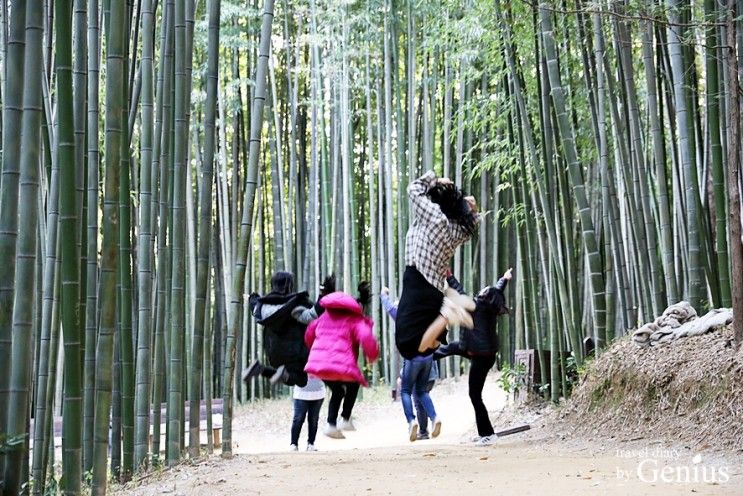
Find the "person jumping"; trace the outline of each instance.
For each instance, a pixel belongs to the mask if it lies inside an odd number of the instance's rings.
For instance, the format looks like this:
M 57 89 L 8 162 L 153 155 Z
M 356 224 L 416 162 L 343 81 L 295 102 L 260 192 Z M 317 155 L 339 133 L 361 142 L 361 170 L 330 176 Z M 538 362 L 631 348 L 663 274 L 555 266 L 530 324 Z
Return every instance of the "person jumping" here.
M 343 430 L 355 430 L 351 417 L 360 386 L 369 386 L 358 366 L 359 347 L 361 347 L 368 362 L 375 362 L 379 356 L 379 346 L 372 332 L 373 321 L 364 315 L 362 307 L 370 301 L 369 283 L 361 283 L 359 287 L 360 297 L 356 299 L 342 292 L 335 292 L 321 298 L 319 304 L 326 310 L 318 319 L 311 322 L 307 329 L 304 340 L 310 352 L 304 371 L 322 379 L 331 391 L 328 407 L 327 427 L 324 432 L 328 437 L 344 439 Z M 336 423 L 343 402 L 340 426 Z
M 255 319 L 265 328 L 264 347 L 270 365 L 266 365 L 257 360 L 244 370 L 242 377 L 246 383 L 252 378 L 260 375 L 270 380 L 271 384 L 281 382 L 287 385 L 304 387 L 307 383 L 307 375 L 304 370 L 308 355 L 308 350 L 304 341 L 304 337 L 307 325 L 318 316 L 318 312 L 306 291 L 294 293 L 294 275 L 289 272 L 278 271 L 271 277 L 271 293 L 261 297 L 256 293 L 249 295 L 249 304 Z M 321 295 L 335 291 L 334 278 L 328 277 L 321 288 Z
M 406 360 L 421 355 L 429 355 L 445 340 L 446 326 L 461 324 L 471 326 L 472 320 L 468 310 L 474 310 L 474 302 L 468 297 L 461 295 L 447 287 L 444 277 L 450 260 L 457 248 L 471 238 L 476 231 L 480 220 L 475 199 L 466 196 L 447 178 L 437 178 L 432 170 L 410 183 L 408 191 L 412 206 L 413 221 L 406 236 L 405 262 L 406 268 L 403 277 L 403 289 L 398 308 L 395 335 L 396 346 Z
M 495 363 L 498 346 L 498 337 L 496 331 L 496 320 L 499 316 L 508 314 L 509 310 L 506 304 L 504 293 L 507 284 L 512 278 L 512 269 L 509 268 L 497 282 L 494 286 L 489 286 L 482 289 L 474 299 L 476 307 L 473 313 L 473 327 L 461 327 L 460 341 L 455 341 L 438 348 L 433 355 L 436 360 L 451 355 L 458 355 L 471 360 L 468 382 L 469 396 L 474 409 L 479 439 L 476 444 L 483 445 L 491 445 L 495 440 L 494 430 L 482 398 L 482 393 L 487 375 Z M 450 275 L 446 278 L 449 286 L 463 294 L 464 289 L 457 279 Z

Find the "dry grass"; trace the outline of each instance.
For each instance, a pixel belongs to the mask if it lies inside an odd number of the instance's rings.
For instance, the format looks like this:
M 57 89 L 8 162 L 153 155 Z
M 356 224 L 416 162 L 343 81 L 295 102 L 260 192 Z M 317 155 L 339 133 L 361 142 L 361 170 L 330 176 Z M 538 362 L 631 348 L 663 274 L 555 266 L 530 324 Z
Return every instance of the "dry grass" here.
M 577 434 L 600 435 L 610 433 L 626 439 L 643 437 L 668 439 L 681 442 L 691 447 L 743 450 L 743 349 L 735 351 L 732 328 L 728 326 L 700 336 L 684 338 L 667 344 L 648 348 L 640 348 L 627 337 L 620 340 L 587 367 L 585 376 L 567 404 L 560 412 L 561 421 Z

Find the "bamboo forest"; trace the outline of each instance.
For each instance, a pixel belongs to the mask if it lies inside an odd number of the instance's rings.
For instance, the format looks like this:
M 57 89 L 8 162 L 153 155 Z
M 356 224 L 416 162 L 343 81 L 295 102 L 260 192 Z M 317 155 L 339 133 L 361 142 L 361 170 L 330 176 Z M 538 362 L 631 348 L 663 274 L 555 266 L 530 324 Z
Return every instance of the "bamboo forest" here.
M 295 291 L 306 291 L 314 304 L 332 273 L 337 291 L 356 296 L 361 281 L 369 281 L 371 298 L 364 310 L 371 319 L 380 359 L 357 352 L 363 383 L 393 389 L 404 361 L 396 344 L 396 325 L 379 302 L 381 293 L 399 300 L 407 280 L 406 234 L 418 216 L 410 191 L 429 170 L 475 198 L 480 221 L 474 237 L 455 251 L 447 266 L 470 296 L 494 285 L 508 268 L 507 314 L 498 319 L 496 361 L 501 377 L 518 375 L 524 350 L 532 352 L 533 396 L 548 405 L 565 404 L 577 390 L 579 374 L 615 346 L 630 346 L 639 329 L 681 301 L 699 317 L 716 308 L 743 315 L 743 238 L 741 234 L 741 80 L 743 76 L 743 0 L 1 0 L 0 43 L 1 164 L 0 197 L 0 494 L 101 494 L 151 471 L 218 453 L 224 459 L 242 452 L 237 436 L 252 425 L 237 418 L 252 406 L 290 400 L 292 388 L 266 380 L 243 380 L 243 369 L 267 359 L 268 332 L 251 308 L 252 294 L 269 294 L 274 273 L 291 272 Z M 466 392 L 469 360 L 457 355 L 438 360 L 439 376 Z M 727 343 L 743 344 L 743 321 L 735 320 Z M 743 368 L 732 369 L 731 384 L 743 385 Z M 448 332 L 450 342 L 465 334 L 456 324 Z M 742 413 L 731 405 L 730 423 Z

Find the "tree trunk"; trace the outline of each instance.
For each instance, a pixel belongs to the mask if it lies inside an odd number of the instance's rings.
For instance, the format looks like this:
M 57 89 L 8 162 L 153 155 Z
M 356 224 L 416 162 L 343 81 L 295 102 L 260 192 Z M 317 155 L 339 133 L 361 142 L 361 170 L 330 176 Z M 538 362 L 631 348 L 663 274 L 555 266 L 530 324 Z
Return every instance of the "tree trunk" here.
M 740 152 L 739 146 L 740 134 L 740 108 L 738 63 L 735 52 L 736 30 L 736 8 L 734 0 L 728 0 L 728 13 L 726 25 L 727 31 L 727 40 L 728 86 L 730 93 L 728 140 L 728 186 L 729 196 L 728 200 L 732 272 L 732 299 L 734 320 L 733 324 L 736 343 L 739 349 L 743 343 L 743 239 L 741 232 Z
M 122 155 L 128 148 L 122 137 L 125 102 L 124 93 L 124 60 L 126 49 L 125 27 L 126 23 L 124 2 L 112 2 L 106 32 L 107 58 L 106 62 L 105 153 L 106 161 L 105 174 L 102 251 L 101 256 L 101 302 L 100 325 L 96 355 L 96 383 L 94 448 L 92 495 L 105 496 L 108 477 L 108 448 L 109 422 L 112 394 L 112 373 L 113 341 L 116 324 L 116 291 L 118 259 L 117 241 L 119 237 L 119 211 L 117 202 Z

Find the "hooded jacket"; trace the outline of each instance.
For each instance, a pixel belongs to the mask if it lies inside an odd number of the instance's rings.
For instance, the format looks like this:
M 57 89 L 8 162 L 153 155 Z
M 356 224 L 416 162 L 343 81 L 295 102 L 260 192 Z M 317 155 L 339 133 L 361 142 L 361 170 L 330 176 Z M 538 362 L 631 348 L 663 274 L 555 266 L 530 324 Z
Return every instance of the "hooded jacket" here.
M 342 292 L 334 292 L 322 298 L 319 304 L 326 310 L 319 318 L 311 322 L 305 334 L 305 343 L 310 350 L 305 372 L 329 381 L 354 382 L 369 386 L 358 366 L 359 345 L 362 349 L 369 363 L 375 361 L 379 356 L 378 344 L 372 332 L 373 321 L 364 315 L 361 305 L 352 297 Z
M 505 305 L 505 300 L 503 293 L 508 281 L 501 277 L 494 286 L 485 288 L 474 298 L 476 307 L 472 313 L 473 329 L 462 327 L 460 331 L 460 341 L 463 348 L 469 355 L 492 355 L 498 351 L 498 336 L 496 330 L 497 317 L 508 311 Z M 464 289 L 456 278 L 451 276 L 446 279 L 449 286 L 464 295 Z
M 308 351 L 304 343 L 304 335 L 307 325 L 316 315 L 312 308 L 313 304 L 307 292 L 293 293 L 293 274 L 284 272 L 277 272 L 272 279 L 272 292 L 262 297 L 255 294 L 251 295 L 250 302 L 253 315 L 258 323 L 264 327 L 264 346 L 270 364 L 275 367 L 292 363 L 306 363 Z

